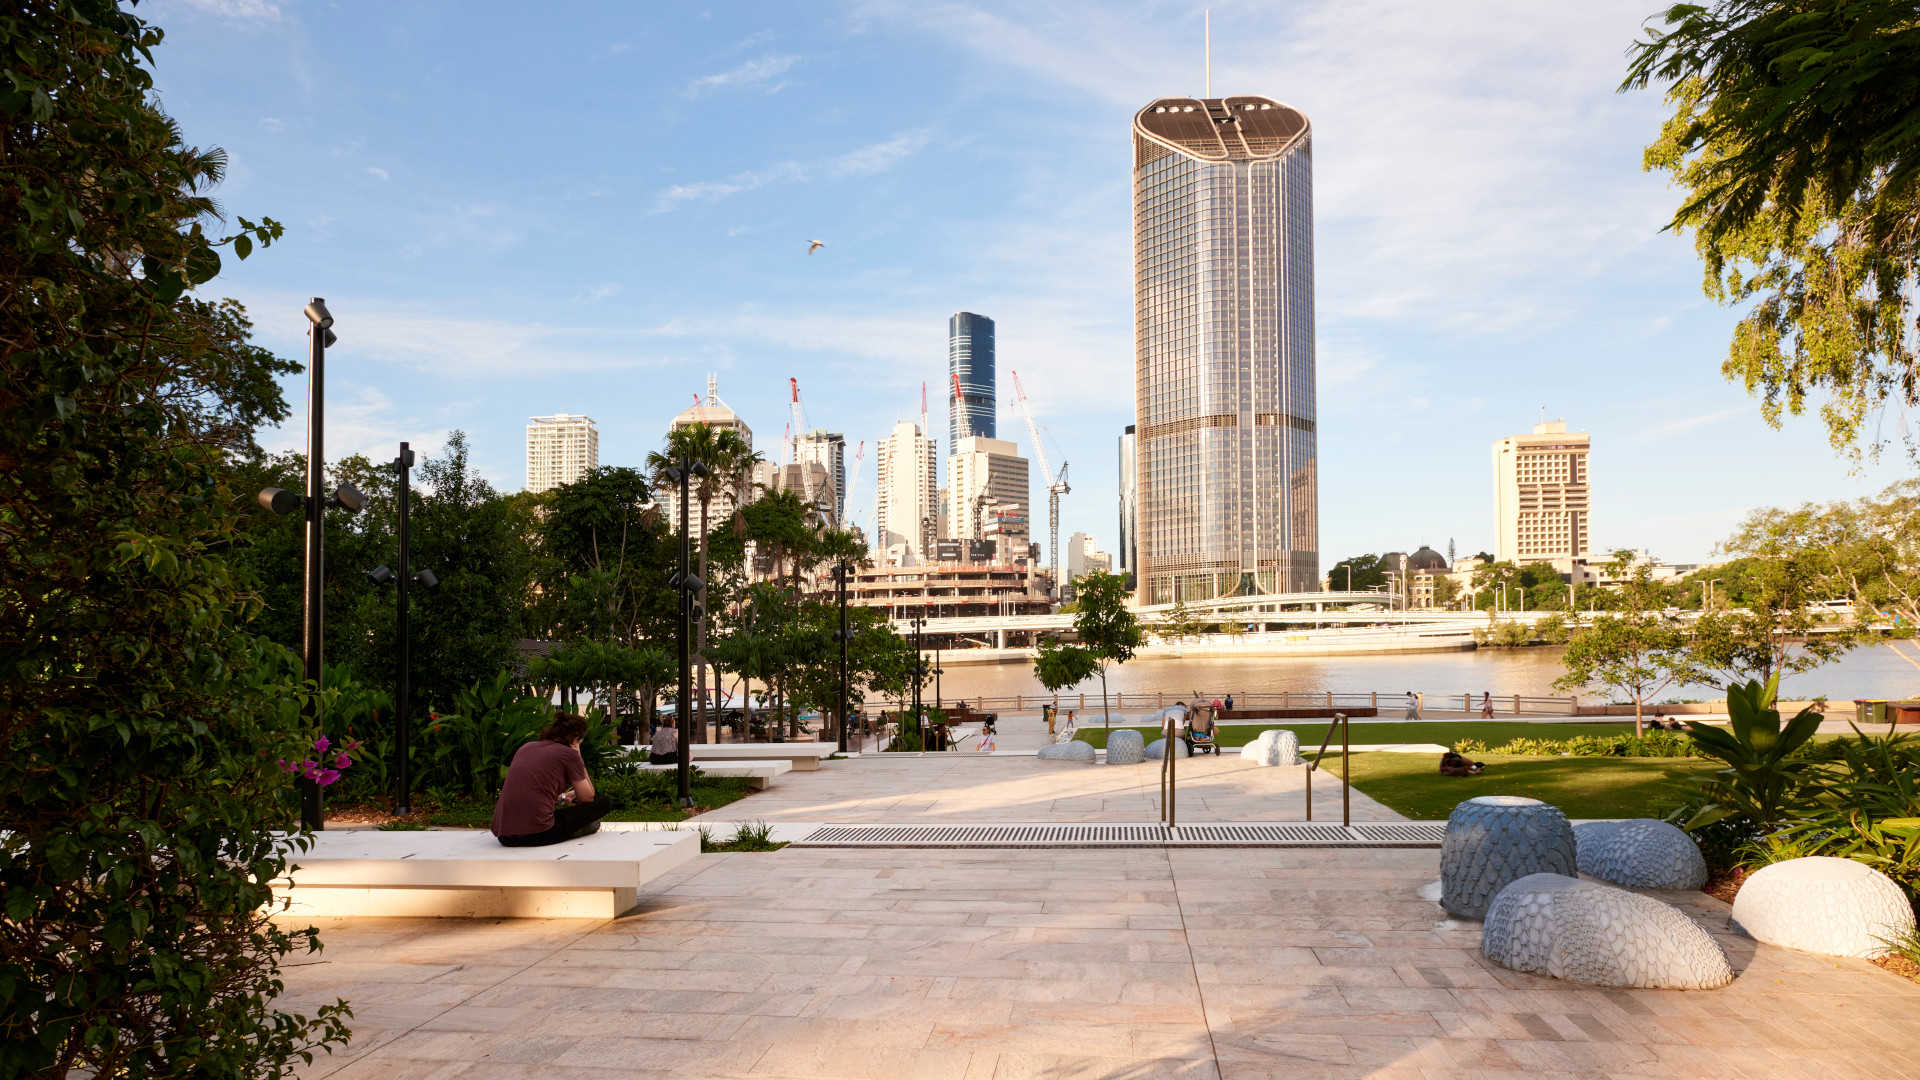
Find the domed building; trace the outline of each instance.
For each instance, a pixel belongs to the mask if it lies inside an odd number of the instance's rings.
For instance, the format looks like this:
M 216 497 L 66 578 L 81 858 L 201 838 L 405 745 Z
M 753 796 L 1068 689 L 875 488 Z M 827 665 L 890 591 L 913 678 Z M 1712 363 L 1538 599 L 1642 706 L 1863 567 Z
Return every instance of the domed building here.
M 1445 572 L 1450 568 L 1445 557 L 1427 545 L 1422 545 L 1413 553 L 1406 557 L 1406 569 L 1410 572 Z

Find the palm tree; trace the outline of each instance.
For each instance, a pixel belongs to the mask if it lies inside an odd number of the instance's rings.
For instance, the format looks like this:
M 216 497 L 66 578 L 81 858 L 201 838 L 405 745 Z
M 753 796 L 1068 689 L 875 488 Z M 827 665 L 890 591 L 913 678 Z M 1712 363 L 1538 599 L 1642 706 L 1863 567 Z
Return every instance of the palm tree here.
M 656 487 L 665 489 L 678 487 L 667 479 L 666 470 L 685 459 L 703 464 L 707 471 L 690 490 L 698 505 L 698 576 L 702 583 L 700 603 L 704 613 L 695 628 L 693 651 L 700 670 L 696 691 L 699 711 L 708 718 L 716 707 L 720 681 L 717 670 L 713 672 L 713 696 L 709 697 L 707 676 L 711 665 L 706 656 L 710 615 L 707 599 L 709 524 L 712 501 L 723 491 L 732 493 L 736 503 L 742 501 L 741 493 L 750 489 L 753 466 L 764 459 L 738 430 L 697 423 L 671 429 L 663 449 L 649 454 L 646 465 Z M 706 729 L 703 721 L 697 735 Z

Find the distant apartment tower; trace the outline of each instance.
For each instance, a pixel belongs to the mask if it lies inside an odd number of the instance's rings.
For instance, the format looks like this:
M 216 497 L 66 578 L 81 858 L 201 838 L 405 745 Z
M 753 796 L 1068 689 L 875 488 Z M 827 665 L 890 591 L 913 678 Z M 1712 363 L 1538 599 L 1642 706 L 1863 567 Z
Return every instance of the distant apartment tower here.
M 1497 559 L 1504 562 L 1527 563 L 1552 562 L 1564 573 L 1571 573 L 1573 560 L 1585 560 L 1590 554 L 1589 516 L 1590 498 L 1588 464 L 1590 437 L 1585 433 L 1569 433 L 1564 420 L 1538 423 L 1529 434 L 1514 435 L 1496 441 L 1492 447 L 1496 507 Z
M 717 376 L 709 373 L 705 396 L 675 416 L 670 424 L 669 432 L 696 425 L 737 431 L 750 449 L 753 439 L 751 428 L 717 395 Z M 736 492 L 730 485 L 716 486 L 715 495 L 708 505 L 707 524 L 709 531 L 732 513 L 736 506 Z M 677 488 L 671 488 L 655 494 L 659 505 L 666 518 L 667 528 L 677 532 L 679 517 Z M 689 529 L 696 537 L 700 535 L 699 508 L 697 503 L 689 507 Z M 765 474 L 755 474 L 754 481 L 770 481 L 771 477 Z
M 977 435 L 961 438 L 947 461 L 946 520 L 952 539 L 985 539 L 989 525 L 999 524 L 998 533 L 1023 540 L 1031 536 L 1028 517 L 1031 500 L 1029 464 L 1012 442 Z
M 814 429 L 795 439 L 796 463 L 819 465 L 827 476 L 827 492 L 815 491 L 815 501 L 831 514 L 835 527 L 843 527 L 846 520 L 846 508 L 845 504 L 847 483 L 845 439 L 843 434 Z
M 562 414 L 529 418 L 526 435 L 526 491 L 539 492 L 577 481 L 588 471 L 598 466 L 598 439 L 596 424 L 589 416 Z
M 1118 450 L 1119 504 L 1119 542 L 1117 556 L 1120 573 L 1125 574 L 1137 570 L 1136 538 L 1137 526 L 1137 472 L 1135 425 L 1127 425 L 1119 440 Z
M 1091 535 L 1083 532 L 1076 532 L 1070 537 L 1066 547 L 1066 571 L 1067 581 L 1062 585 L 1070 589 L 1071 583 L 1093 571 L 1112 572 L 1112 555 L 1099 550 L 1097 542 Z
M 1264 96 L 1168 97 L 1147 104 L 1132 121 L 1136 359 L 1137 597 L 1143 603 L 1313 590 L 1318 576 L 1311 130 L 1304 114 Z
M 969 436 L 996 437 L 995 322 L 988 317 L 968 312 L 958 312 L 951 316 L 949 322 L 949 380 L 947 390 L 951 394 L 956 379 L 961 393 L 952 402 L 949 411 L 949 454 L 956 453 L 960 440 Z
M 911 566 L 933 561 L 934 532 L 939 514 L 936 445 L 913 420 L 898 421 L 888 438 L 878 444 L 876 513 L 873 550 L 881 559 L 894 565 Z

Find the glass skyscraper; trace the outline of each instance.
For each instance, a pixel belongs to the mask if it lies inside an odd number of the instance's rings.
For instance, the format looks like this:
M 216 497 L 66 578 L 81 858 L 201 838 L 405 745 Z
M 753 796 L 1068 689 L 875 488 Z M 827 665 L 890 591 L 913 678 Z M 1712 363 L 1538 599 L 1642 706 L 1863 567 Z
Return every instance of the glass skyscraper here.
M 949 379 L 945 394 L 951 398 L 949 413 L 949 454 L 955 453 L 960 440 L 969 436 L 996 437 L 995 327 L 993 319 L 969 312 L 957 312 L 949 318 Z M 961 393 L 952 398 L 956 376 Z
M 1133 119 L 1136 370 L 1137 591 L 1145 604 L 1318 589 L 1315 373 L 1310 124 L 1299 111 L 1259 95 L 1205 99 L 1165 97 L 1146 106 Z

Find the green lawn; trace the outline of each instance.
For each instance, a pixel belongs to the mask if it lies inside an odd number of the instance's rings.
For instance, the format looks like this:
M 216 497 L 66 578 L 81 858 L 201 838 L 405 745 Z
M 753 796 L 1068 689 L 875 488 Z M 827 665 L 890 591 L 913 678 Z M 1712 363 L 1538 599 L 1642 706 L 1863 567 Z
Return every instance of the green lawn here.
M 1605 737 L 1633 733 L 1632 720 L 1622 722 L 1565 723 L 1542 723 L 1533 721 L 1385 722 L 1352 722 L 1351 739 L 1356 744 L 1397 743 L 1434 743 L 1450 746 L 1461 738 L 1477 738 L 1494 747 L 1515 738 L 1526 737 L 1562 740 L 1585 735 Z M 1238 725 L 1220 725 L 1216 741 L 1223 747 L 1240 747 L 1251 741 L 1262 731 L 1279 728 L 1295 730 L 1304 752 L 1311 753 L 1319 747 L 1328 726 L 1325 722 L 1268 722 Z M 1104 749 L 1108 732 L 1097 726 L 1082 726 L 1075 737 Z M 1134 727 L 1148 742 L 1160 736 L 1154 728 Z M 1337 748 L 1339 735 L 1335 732 L 1333 747 Z
M 614 777 L 604 777 L 601 785 L 615 800 L 615 807 L 604 820 L 611 821 L 678 821 L 687 819 L 691 814 L 674 805 L 671 798 L 671 774 L 646 774 L 665 777 L 668 783 L 655 782 L 644 789 L 644 797 L 626 798 L 627 786 Z M 490 825 L 495 803 L 492 798 L 472 799 L 420 807 L 412 823 L 424 826 L 484 828 Z M 696 774 L 690 788 L 698 813 L 726 805 L 753 793 L 751 782 L 743 778 L 714 778 Z M 383 802 L 329 809 L 330 815 L 348 820 L 386 820 L 389 815 Z M 668 794 L 656 798 L 662 790 Z
M 1350 755 L 1354 788 L 1415 820 L 1444 820 L 1459 802 L 1481 795 L 1515 795 L 1536 798 L 1558 807 L 1570 818 L 1661 817 L 1684 799 L 1685 779 L 1690 775 L 1714 770 L 1720 763 L 1701 759 L 1580 757 L 1531 758 L 1488 755 L 1477 759 L 1486 764 L 1486 772 L 1474 777 L 1444 777 L 1437 773 L 1437 760 L 1432 755 L 1370 752 Z M 1327 773 L 1337 779 L 1340 774 L 1340 755 L 1330 754 L 1326 761 Z

